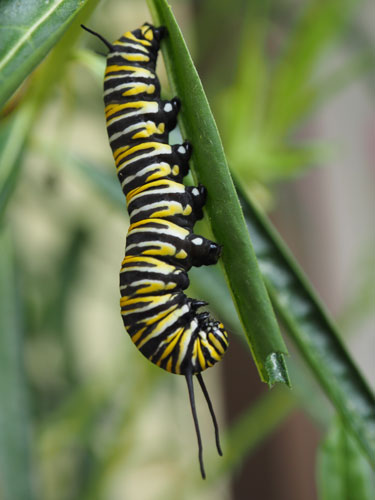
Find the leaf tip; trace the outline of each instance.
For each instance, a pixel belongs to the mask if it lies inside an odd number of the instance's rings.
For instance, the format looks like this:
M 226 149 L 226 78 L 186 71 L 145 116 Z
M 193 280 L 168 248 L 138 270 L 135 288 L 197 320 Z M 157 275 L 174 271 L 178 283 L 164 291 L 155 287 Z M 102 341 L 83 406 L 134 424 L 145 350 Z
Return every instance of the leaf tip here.
M 265 367 L 267 374 L 267 381 L 270 388 L 277 382 L 286 384 L 290 389 L 291 385 L 288 372 L 287 367 L 283 353 L 277 352 L 273 352 L 267 356 L 266 360 Z

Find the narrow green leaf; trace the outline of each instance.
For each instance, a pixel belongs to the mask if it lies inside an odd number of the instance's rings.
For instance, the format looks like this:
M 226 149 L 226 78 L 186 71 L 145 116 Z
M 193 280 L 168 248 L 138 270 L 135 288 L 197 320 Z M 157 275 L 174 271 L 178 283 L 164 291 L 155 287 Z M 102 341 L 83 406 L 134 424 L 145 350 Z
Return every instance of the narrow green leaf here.
M 244 17 L 240 47 L 237 66 L 237 74 L 229 95 L 228 117 L 223 123 L 227 132 L 227 139 L 223 141 L 229 149 L 228 154 L 230 158 L 236 155 L 236 150 L 245 143 L 248 150 L 253 148 L 251 143 L 255 142 L 261 128 L 267 102 L 267 95 L 268 87 L 267 82 L 268 72 L 267 68 L 266 41 L 268 24 L 267 19 L 267 13 L 269 9 L 269 1 L 249 2 Z
M 335 419 L 331 428 L 321 445 L 318 456 L 318 466 L 317 470 L 319 497 L 320 500 L 369 500 L 373 499 L 374 491 L 374 476 L 371 467 L 363 455 L 361 450 L 358 446 L 356 441 L 352 439 L 339 419 Z
M 0 17 L 1 21 L 0 36 L 0 109 L 26 77 L 41 61 L 61 36 L 76 14 L 85 4 L 85 0 L 55 0 L 51 2 L 43 0 L 29 0 L 25 2 L 17 2 L 13 0 L 1 0 L 0 5 Z
M 71 49 L 82 30 L 79 26 L 72 25 L 67 31 L 40 72 L 39 77 L 32 82 L 20 106 L 11 118 L 5 119 L 0 130 L 0 219 L 3 215 L 7 204 L 17 184 L 22 165 L 22 154 L 38 117 L 42 114 L 43 106 L 47 101 L 56 84 L 63 73 L 70 56 Z M 93 0 L 85 5 L 80 11 L 77 20 L 82 20 L 93 11 L 98 0 Z M 14 14 L 8 1 L 0 5 L 0 13 L 7 5 L 10 12 Z M 2 64 L 1 53 L 2 47 L 0 38 L 0 69 Z M 0 107 L 2 87 L 0 70 Z M 8 12 L 8 23 L 11 17 Z M 53 16 L 54 22 L 59 23 Z M 52 38 L 55 43 L 57 38 Z M 0 28 L 1 37 L 3 32 Z
M 317 1 L 308 2 L 304 7 L 304 11 L 296 26 L 293 34 L 289 39 L 284 53 L 272 76 L 273 81 L 272 90 L 269 97 L 269 113 L 267 125 L 267 132 L 270 137 L 274 137 L 288 130 L 301 105 L 300 95 L 303 91 L 306 84 L 310 79 L 317 63 L 322 54 L 336 38 L 349 18 L 353 8 L 361 0 L 327 0 L 323 2 Z
M 105 71 L 106 59 L 102 56 L 94 53 L 90 50 L 85 49 L 81 49 L 76 51 L 73 55 L 75 59 L 78 62 L 84 65 L 94 74 L 98 81 L 102 82 L 103 76 Z
M 7 204 L 10 199 L 18 180 L 21 169 L 21 164 L 25 143 L 25 137 L 30 129 L 30 124 L 35 112 L 35 107 L 30 103 L 26 103 L 15 115 L 7 119 L 2 125 L 0 131 L 0 221 L 5 211 Z
M 190 140 L 193 145 L 193 176 L 206 187 L 209 193 L 206 208 L 214 234 L 218 241 L 223 246 L 222 259 L 228 281 L 259 372 L 262 379 L 271 385 L 281 379 L 284 383 L 290 384 L 284 363 L 279 363 L 279 356 L 287 353 L 256 260 L 255 255 L 246 228 L 241 210 L 229 172 L 218 132 L 199 78 L 179 28 L 166 1 L 162 0 L 147 0 L 156 26 L 163 25 L 167 27 L 169 35 L 163 42 L 162 47 L 165 62 L 172 89 L 182 100 L 181 127 L 184 136 Z M 276 379 L 274 367 L 270 360 L 272 356 L 278 366 Z
M 256 179 L 261 182 L 268 183 L 277 179 L 289 178 L 299 173 L 305 168 L 321 164 L 326 160 L 332 156 L 332 152 L 327 145 L 318 143 L 291 145 L 285 142 L 279 145 L 262 145 L 260 141 L 255 149 L 251 151 L 246 151 L 246 145 L 238 149 L 233 159 L 236 165 L 236 171 L 238 171 L 244 181 L 252 181 Z
M 337 69 L 313 84 L 306 86 L 303 93 L 301 105 L 297 115 L 291 118 L 297 120 L 302 117 L 302 113 L 306 115 L 313 112 L 331 97 L 333 97 L 357 79 L 364 76 L 369 77 L 375 65 L 375 53 L 368 49 L 363 51 L 355 57 L 352 57 L 349 61 L 344 63 Z
M 303 274 L 276 232 L 265 218 L 238 188 L 242 206 L 263 276 L 275 308 L 286 327 L 286 331 L 292 338 L 348 429 L 358 441 L 372 463 L 375 464 L 375 398 L 341 341 L 334 325 Z
M 75 154 L 66 153 L 64 154 L 60 150 L 61 154 L 59 160 L 73 169 L 80 172 L 90 183 L 94 189 L 116 204 L 119 207 L 123 210 L 125 210 L 126 206 L 125 200 L 119 183 L 115 175 L 114 170 L 110 174 L 100 169 L 87 160 Z M 59 151 L 54 148 L 55 153 Z
M 22 312 L 17 291 L 13 247 L 9 232 L 0 226 L 0 352 L 0 497 L 5 500 L 28 500 L 33 498 L 31 479 L 31 463 L 30 416 L 27 393 L 26 380 L 22 359 L 23 353 L 23 335 Z

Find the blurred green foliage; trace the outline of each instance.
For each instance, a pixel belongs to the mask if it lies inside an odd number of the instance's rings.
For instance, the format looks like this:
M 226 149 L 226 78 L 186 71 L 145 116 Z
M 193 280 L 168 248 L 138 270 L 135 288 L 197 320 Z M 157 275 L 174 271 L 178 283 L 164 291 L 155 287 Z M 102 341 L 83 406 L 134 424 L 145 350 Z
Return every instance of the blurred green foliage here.
M 365 460 L 355 441 L 349 436 L 339 419 L 335 419 L 332 423 L 326 437 L 322 443 L 319 451 L 318 470 L 318 483 L 321 500 L 328 500 L 340 498 L 351 498 L 359 500 L 371 500 L 373 497 L 375 486 L 373 471 L 371 467 Z
M 117 278 L 126 228 L 125 204 L 117 183 L 106 138 L 101 95 L 103 58 L 94 52 L 104 50 L 94 40 L 82 39 L 79 25 L 83 20 L 110 38 L 150 18 L 143 1 L 103 0 L 91 20 L 87 19 L 98 2 L 55 1 L 60 11 L 52 9 L 53 3 L 27 0 L 22 22 L 42 39 L 23 38 L 7 16 L 14 1 L 4 0 L 0 3 L 0 68 L 11 67 L 12 78 L 1 72 L 0 101 L 17 91 L 4 107 L 0 125 L 0 498 L 5 500 L 38 498 L 51 500 L 136 498 L 174 498 L 177 490 L 180 498 L 227 498 L 227 481 L 247 454 L 300 403 L 298 387 L 303 394 L 303 377 L 298 376 L 297 390 L 291 394 L 271 391 L 254 410 L 250 408 L 226 435 L 228 455 L 222 464 L 208 451 L 207 470 L 212 479 L 203 487 L 199 479 L 184 384 L 147 363 L 124 336 L 118 305 Z M 195 51 L 194 57 L 213 107 L 229 162 L 247 192 L 270 196 L 271 183 L 290 178 L 319 163 L 328 150 L 316 138 L 313 142 L 306 130 L 310 115 L 352 81 L 367 74 L 374 59 L 366 43 L 358 44 L 354 54 L 341 66 L 330 68 L 329 52 L 341 33 L 355 33 L 354 14 L 363 2 L 351 0 L 304 1 L 230 2 L 209 0 L 203 1 L 181 1 L 171 2 Z M 353 463 L 362 492 L 368 490 L 365 458 L 350 440 L 350 461 L 338 464 L 344 430 L 328 439 L 322 460 L 336 478 Z M 227 320 L 234 331 L 241 330 L 226 288 L 211 286 L 210 305 Z M 210 278 L 217 284 L 217 269 L 194 274 L 192 289 L 199 293 Z M 323 474 L 321 478 L 322 499 L 331 498 L 332 492 Z M 212 429 L 202 414 L 203 433 L 208 436 Z M 34 72 L 30 73 L 53 44 L 53 50 Z M 216 390 L 214 374 L 208 374 L 208 383 Z M 353 313 L 364 310 L 357 301 Z M 326 405 L 316 390 L 319 405 Z M 17 90 L 19 83 L 28 75 L 26 82 Z M 45 17 L 46 11 L 60 15 Z

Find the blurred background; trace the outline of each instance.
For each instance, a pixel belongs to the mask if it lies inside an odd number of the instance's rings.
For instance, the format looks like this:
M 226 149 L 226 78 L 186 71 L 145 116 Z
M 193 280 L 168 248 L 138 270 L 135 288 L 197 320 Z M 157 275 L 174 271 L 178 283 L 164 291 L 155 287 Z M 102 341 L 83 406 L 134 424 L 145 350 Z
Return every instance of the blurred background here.
M 40 107 L 31 128 L 27 128 L 27 149 L 19 159 L 20 179 L 9 197 L 1 235 L 2 271 L 13 287 L 0 287 L 12 328 L 21 336 L 14 353 L 19 371 L 4 389 L 28 402 L 20 417 L 25 433 L 20 438 L 20 447 L 30 443 L 30 455 L 24 458 L 30 466 L 35 497 L 42 500 L 91 499 L 156 499 L 239 500 L 246 499 L 317 500 L 316 471 L 317 446 L 329 423 L 331 409 L 291 344 L 289 365 L 293 389 L 275 388 L 271 399 L 266 385 L 261 383 L 246 344 L 237 334 L 235 313 L 220 270 L 192 273 L 192 294 L 203 294 L 208 282 L 222 283 L 216 298 L 208 297 L 214 314 L 230 318 L 231 344 L 224 361 L 205 375 L 225 440 L 227 433 L 246 428 L 246 439 L 236 455 L 223 460 L 215 454 L 213 431 L 205 403 L 198 393 L 197 404 L 205 450 L 207 480 L 202 483 L 198 468 L 196 443 L 185 382 L 149 364 L 125 334 L 119 310 L 118 272 L 123 255 L 128 219 L 106 135 L 102 95 L 105 48 L 74 25 L 71 38 L 65 37 L 10 102 L 3 115 L 8 128 L 2 134 L 12 133 L 12 114 L 30 85 L 40 85 Z M 214 114 L 230 165 L 252 198 L 270 216 L 343 332 L 346 345 L 367 379 L 374 383 L 374 180 L 373 31 L 374 5 L 367 1 L 270 0 L 266 1 L 176 0 L 170 2 L 196 64 Z M 151 19 L 144 1 L 105 0 L 100 3 L 86 25 L 111 40 Z M 169 89 L 161 60 L 158 69 L 163 89 Z

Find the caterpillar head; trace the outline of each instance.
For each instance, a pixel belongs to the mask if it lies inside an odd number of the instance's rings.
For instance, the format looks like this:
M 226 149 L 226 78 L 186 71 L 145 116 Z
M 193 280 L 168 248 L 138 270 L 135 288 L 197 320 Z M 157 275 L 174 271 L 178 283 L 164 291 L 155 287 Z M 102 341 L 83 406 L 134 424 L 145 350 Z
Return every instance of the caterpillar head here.
M 139 44 L 149 51 L 152 52 L 157 52 L 159 49 L 161 39 L 166 35 L 167 31 L 164 26 L 156 27 L 146 22 L 139 28 L 132 31 L 127 32 L 117 41 L 122 42 L 126 39 Z M 115 46 L 117 42 L 113 43 Z
M 152 25 L 149 23 L 145 22 L 139 29 L 140 32 L 144 39 L 149 41 L 152 42 L 156 40 L 158 42 L 166 35 L 167 31 L 165 27 L 163 26 L 157 27 L 157 28 Z

